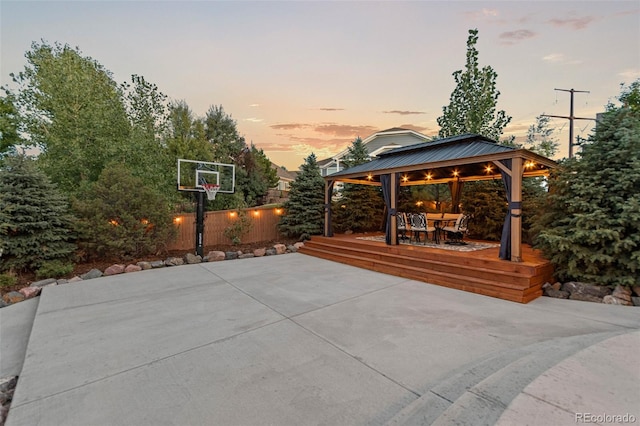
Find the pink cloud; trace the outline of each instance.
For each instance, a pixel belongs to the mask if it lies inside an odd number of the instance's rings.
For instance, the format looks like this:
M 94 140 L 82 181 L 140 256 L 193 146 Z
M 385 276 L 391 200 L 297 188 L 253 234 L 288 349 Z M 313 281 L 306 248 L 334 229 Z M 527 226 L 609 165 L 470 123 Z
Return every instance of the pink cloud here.
M 557 27 L 568 27 L 572 29 L 577 30 L 583 29 L 596 20 L 596 18 L 591 16 L 584 16 L 586 17 L 574 18 L 568 18 L 564 19 L 558 18 L 552 19 L 548 22 Z

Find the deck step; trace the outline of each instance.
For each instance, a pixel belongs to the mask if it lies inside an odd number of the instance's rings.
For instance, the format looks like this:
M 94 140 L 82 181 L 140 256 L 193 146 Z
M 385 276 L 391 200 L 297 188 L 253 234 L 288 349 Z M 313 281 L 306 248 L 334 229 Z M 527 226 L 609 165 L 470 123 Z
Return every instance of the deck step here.
M 550 264 L 519 263 L 476 257 L 471 252 L 462 254 L 458 252 L 452 253 L 439 249 L 433 249 L 409 246 L 393 246 L 354 239 L 319 237 L 314 237 L 298 251 L 301 253 L 354 266 L 465 291 L 522 303 L 527 303 L 542 295 L 542 283 L 551 279 L 552 271 Z

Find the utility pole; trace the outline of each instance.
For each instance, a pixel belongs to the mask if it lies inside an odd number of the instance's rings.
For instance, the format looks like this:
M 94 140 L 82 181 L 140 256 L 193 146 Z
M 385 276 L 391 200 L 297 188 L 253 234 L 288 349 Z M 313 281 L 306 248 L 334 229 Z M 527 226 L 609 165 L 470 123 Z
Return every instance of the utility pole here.
M 556 88 L 553 90 L 559 91 L 570 92 L 570 112 L 569 116 L 545 115 L 541 115 L 544 117 L 551 117 L 558 118 L 569 119 L 570 124 L 569 131 L 569 158 L 573 158 L 573 150 L 574 142 L 573 138 L 574 132 L 574 120 L 596 120 L 591 118 L 574 117 L 574 93 L 591 93 L 588 91 L 583 91 L 571 89 L 560 89 Z

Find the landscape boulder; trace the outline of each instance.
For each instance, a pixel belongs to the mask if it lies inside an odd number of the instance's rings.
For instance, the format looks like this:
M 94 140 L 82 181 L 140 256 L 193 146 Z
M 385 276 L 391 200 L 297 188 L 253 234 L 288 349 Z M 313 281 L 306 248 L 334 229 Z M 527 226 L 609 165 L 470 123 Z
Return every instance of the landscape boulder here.
M 596 302 L 601 303 L 604 296 L 611 294 L 611 290 L 607 287 L 584 283 L 571 281 L 563 284 L 561 290 L 571 293 L 569 299 L 574 300 Z
M 201 256 L 190 253 L 187 253 L 185 256 L 185 260 L 187 264 L 198 264 L 202 262 L 202 258 Z
M 139 261 L 141 262 L 137 262 L 137 266 L 138 266 L 143 270 L 147 270 L 152 269 L 152 267 L 151 262 L 145 261 Z
M 208 261 L 211 262 L 220 261 L 225 260 L 225 253 L 222 251 L 210 251 L 206 256 Z
M 254 249 L 253 253 L 255 257 L 260 257 L 265 256 L 266 252 L 266 248 L 265 248 Z
M 57 280 L 53 278 L 49 278 L 47 279 L 41 280 L 34 282 L 30 284 L 30 287 L 38 287 L 40 288 L 51 285 L 55 285 L 57 284 Z
M 25 299 L 27 299 L 35 297 L 40 295 L 41 291 L 41 287 L 24 287 L 17 291 L 25 296 Z
M 287 247 L 283 244 L 276 244 L 272 247 L 275 249 L 277 255 L 285 254 L 287 249 Z
M 91 269 L 90 271 L 86 273 L 81 275 L 80 277 L 84 280 L 92 279 L 101 277 L 103 275 L 102 271 L 101 271 L 97 269 Z
M 238 252 L 236 251 L 229 251 L 225 253 L 225 259 L 228 260 L 233 260 L 238 259 Z
M 184 264 L 184 260 L 182 258 L 176 257 L 168 257 L 164 262 L 165 266 L 179 266 Z
M 139 265 L 129 264 L 125 269 L 125 273 L 137 272 L 142 270 L 142 267 Z
M 3 301 L 7 303 L 8 304 L 12 304 L 20 302 L 26 299 L 26 297 L 21 293 L 16 291 L 12 291 L 8 293 L 7 293 L 2 297 Z
M 104 272 L 104 276 L 110 276 L 124 273 L 125 269 L 125 265 L 121 264 L 116 264 L 109 266 Z

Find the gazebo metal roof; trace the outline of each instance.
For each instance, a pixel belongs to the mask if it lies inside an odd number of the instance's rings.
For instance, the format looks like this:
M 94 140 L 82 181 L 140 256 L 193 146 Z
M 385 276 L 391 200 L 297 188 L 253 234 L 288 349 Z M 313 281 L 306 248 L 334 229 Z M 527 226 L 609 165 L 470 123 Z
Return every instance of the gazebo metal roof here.
M 367 184 L 379 184 L 381 174 L 403 173 L 402 185 L 410 185 L 440 183 L 452 180 L 461 181 L 495 179 L 500 178 L 499 167 L 494 167 L 493 162 L 518 157 L 525 159 L 524 176 L 535 176 L 547 174 L 548 169 L 557 166 L 554 161 L 527 150 L 499 144 L 493 140 L 477 134 L 466 134 L 399 148 L 380 154 L 377 159 L 326 176 L 324 180 L 340 181 Z

